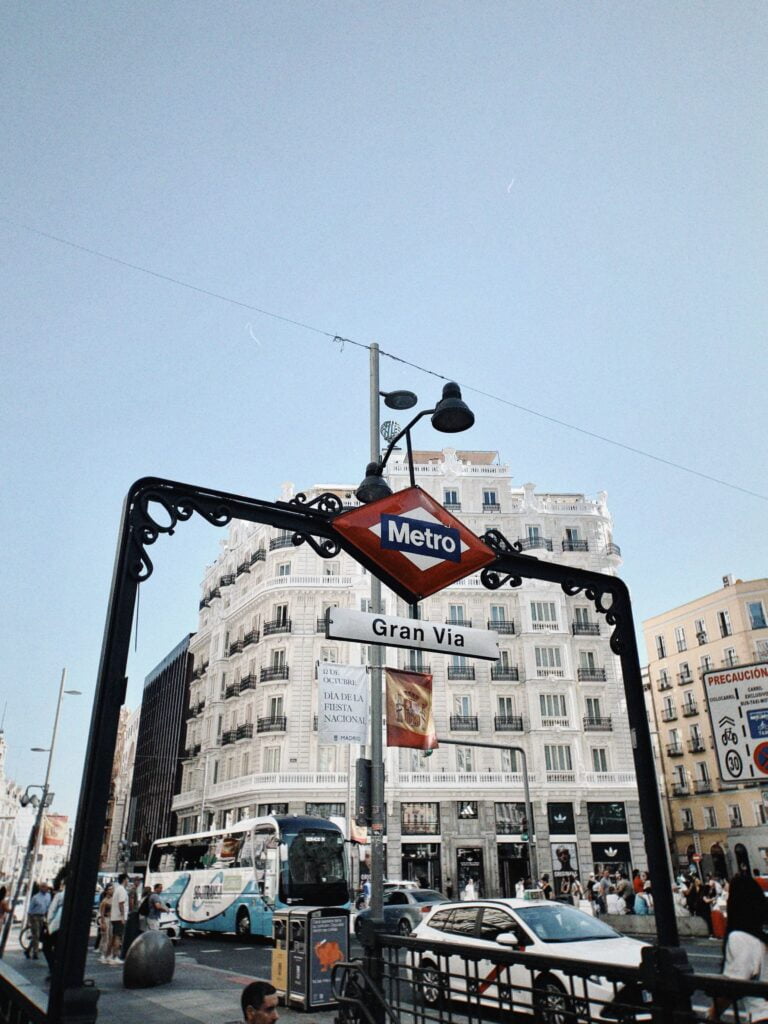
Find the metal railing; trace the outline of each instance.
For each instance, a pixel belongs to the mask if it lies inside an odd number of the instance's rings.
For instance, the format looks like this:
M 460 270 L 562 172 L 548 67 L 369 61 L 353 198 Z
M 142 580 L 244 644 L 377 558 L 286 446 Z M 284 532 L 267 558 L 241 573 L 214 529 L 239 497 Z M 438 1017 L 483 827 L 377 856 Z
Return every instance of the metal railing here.
M 242 693 L 250 689 L 255 689 L 257 684 L 257 678 L 255 673 L 249 673 L 240 680 L 239 687 L 239 692 Z
M 496 715 L 494 718 L 494 726 L 496 731 L 515 731 L 520 732 L 524 731 L 524 723 L 522 715 Z
M 515 623 L 511 620 L 499 620 L 487 619 L 487 629 L 495 631 L 500 634 L 511 635 L 515 635 Z
M 519 681 L 519 667 L 510 665 L 491 665 L 491 679 L 495 681 Z
M 520 550 L 543 549 L 549 551 L 553 551 L 553 543 L 551 539 L 540 537 L 532 537 L 520 538 L 518 542 Z
M 445 624 L 456 626 L 470 628 L 472 627 L 472 619 L 467 619 L 450 617 L 445 619 Z
M 579 681 L 606 681 L 606 668 L 596 667 L 579 667 L 577 670 L 577 677 Z
M 596 622 L 573 621 L 572 624 L 572 635 L 585 635 L 596 636 L 600 635 L 600 624 Z
M 293 547 L 292 534 L 271 538 L 269 542 L 269 547 L 270 551 L 284 548 Z
M 47 1011 L 47 993 L 32 986 L 22 974 L 16 971 L 5 962 L 0 959 L 0 1020 L 9 1024 L 44 1024 L 48 1020 Z M 91 1019 L 85 1016 L 84 1020 Z
M 264 622 L 263 627 L 263 633 L 264 637 L 271 635 L 291 632 L 291 619 L 277 619 L 268 622 Z
M 478 716 L 451 715 L 449 722 L 450 729 L 454 731 L 478 731 Z
M 475 680 L 475 670 L 474 666 L 459 667 L 450 665 L 447 668 L 447 678 L 450 680 Z
M 588 552 L 589 548 L 588 541 L 584 540 L 566 540 L 568 539 L 562 541 L 562 550 L 565 552 Z
M 588 716 L 583 718 L 583 726 L 585 731 L 612 731 L 612 716 L 602 717 L 590 717 Z
M 262 717 L 257 719 L 257 733 L 276 732 L 284 732 L 287 727 L 287 716 L 272 716 L 270 717 Z
M 289 680 L 289 668 L 286 664 L 282 666 L 277 666 L 261 668 L 260 673 L 260 682 L 279 680 Z

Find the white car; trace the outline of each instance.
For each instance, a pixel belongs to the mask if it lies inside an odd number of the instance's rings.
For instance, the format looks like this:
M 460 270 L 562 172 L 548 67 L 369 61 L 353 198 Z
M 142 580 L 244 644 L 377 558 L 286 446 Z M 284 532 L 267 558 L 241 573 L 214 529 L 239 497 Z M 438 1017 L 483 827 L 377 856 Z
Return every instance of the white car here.
M 542 900 L 499 898 L 437 905 L 425 920 L 417 925 L 410 937 L 434 943 L 436 950 L 414 950 L 408 953 L 415 993 L 430 1007 L 449 999 L 465 1001 L 525 1014 L 535 1013 L 538 1021 L 556 1023 L 586 1019 L 635 1019 L 647 1017 L 639 984 L 607 979 L 603 972 L 612 967 L 639 967 L 644 943 L 622 935 L 600 920 L 562 903 Z M 493 956 L 503 950 L 546 956 L 552 965 L 494 965 Z M 439 944 L 450 941 L 478 951 L 487 950 L 489 959 L 475 962 L 458 954 L 440 955 Z M 594 962 L 596 971 L 587 978 L 561 969 L 567 959 Z

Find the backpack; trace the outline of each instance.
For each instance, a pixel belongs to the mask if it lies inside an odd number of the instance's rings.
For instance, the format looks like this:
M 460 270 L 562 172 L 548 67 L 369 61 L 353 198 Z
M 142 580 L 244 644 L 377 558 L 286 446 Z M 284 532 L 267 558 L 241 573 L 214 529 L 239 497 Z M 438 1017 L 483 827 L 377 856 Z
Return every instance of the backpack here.
M 146 893 L 142 899 L 138 907 L 138 913 L 139 917 L 147 917 L 149 912 L 149 905 L 150 897 L 151 893 Z

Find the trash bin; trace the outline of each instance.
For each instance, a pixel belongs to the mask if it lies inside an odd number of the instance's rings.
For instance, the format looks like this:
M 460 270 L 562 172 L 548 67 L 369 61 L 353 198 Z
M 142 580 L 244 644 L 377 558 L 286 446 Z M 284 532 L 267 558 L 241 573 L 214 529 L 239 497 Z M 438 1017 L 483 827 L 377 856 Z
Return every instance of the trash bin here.
M 280 1001 L 285 1002 L 287 993 L 288 959 L 288 935 L 290 910 L 273 912 L 273 932 L 274 948 L 272 956 L 272 965 L 271 982 L 277 991 Z
M 721 910 L 714 909 L 711 913 L 712 932 L 715 937 L 719 939 L 725 938 L 727 921 L 725 916 Z
M 288 926 L 288 982 L 287 1005 L 306 1010 L 313 1010 L 335 1006 L 331 983 L 332 968 L 337 962 L 348 959 L 349 941 L 349 912 L 346 908 L 330 907 L 316 908 L 292 908 L 289 913 Z

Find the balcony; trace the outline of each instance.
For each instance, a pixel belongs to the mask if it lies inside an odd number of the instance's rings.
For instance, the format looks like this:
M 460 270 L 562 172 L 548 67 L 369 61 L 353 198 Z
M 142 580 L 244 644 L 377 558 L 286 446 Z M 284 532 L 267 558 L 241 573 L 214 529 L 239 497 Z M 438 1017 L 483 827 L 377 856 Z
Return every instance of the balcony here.
M 562 728 L 570 728 L 571 724 L 569 718 L 563 717 L 541 717 L 541 728 L 545 729 Z
M 587 540 L 566 540 L 568 539 L 562 541 L 562 548 L 563 552 L 588 552 L 589 548 Z
M 286 664 L 282 666 L 273 666 L 260 669 L 260 682 L 267 682 L 277 680 L 289 680 L 289 668 Z
M 577 677 L 579 681 L 606 681 L 606 670 L 603 668 L 593 666 L 584 668 L 580 667 L 577 671 Z
M 690 795 L 691 792 L 689 784 L 686 780 L 686 782 L 674 782 L 672 785 L 672 795 L 677 797 Z
M 401 825 L 401 834 L 409 836 L 418 835 L 440 835 L 440 823 L 439 818 L 430 819 L 422 818 L 416 821 L 403 822 Z
M 580 635 L 593 636 L 600 636 L 600 624 L 596 623 L 580 621 L 574 621 L 572 624 L 572 635 L 576 636 Z
M 676 709 L 672 708 L 663 708 L 661 711 L 661 717 L 662 721 L 667 722 L 677 720 L 678 717 Z
M 250 558 L 250 565 L 253 565 L 258 562 L 266 560 L 266 552 L 264 548 L 260 548 L 253 552 Z
M 583 727 L 585 731 L 612 731 L 612 717 L 593 717 L 587 716 L 583 718 Z
M 316 632 L 325 634 L 326 629 L 326 616 L 316 618 Z
M 694 682 L 694 677 L 689 673 L 680 673 L 677 675 L 678 685 L 688 685 Z
M 232 683 L 227 685 L 225 690 L 224 695 L 225 700 L 229 699 L 239 694 L 239 683 Z
M 497 512 L 501 512 L 501 504 L 497 502 L 483 502 L 482 506 L 482 510 L 484 513 Z
M 208 596 L 208 600 L 210 601 L 221 596 L 221 592 L 218 586 L 211 590 Z
M 505 731 L 524 732 L 524 726 L 523 717 L 518 715 L 507 716 L 503 715 L 496 715 L 494 718 L 494 727 L 496 731 Z
M 292 539 L 293 534 L 289 534 L 287 535 L 277 537 L 270 539 L 269 546 L 270 551 L 281 549 L 294 547 Z
M 687 747 L 689 752 L 696 753 L 704 752 L 707 748 L 703 739 L 695 738 L 687 740 Z
M 474 666 L 460 667 L 449 665 L 447 669 L 447 678 L 450 680 L 462 680 L 466 681 L 475 679 L 475 670 Z
M 446 618 L 445 623 L 449 625 L 471 628 L 472 626 L 472 619 L 468 619 Z
M 550 784 L 571 784 L 576 782 L 576 773 L 572 771 L 546 771 L 546 782 Z
M 205 608 L 209 606 L 210 601 L 208 596 L 206 596 L 200 600 L 199 605 L 199 610 L 203 610 Z
M 455 502 L 444 502 L 443 507 L 448 511 L 454 512 L 461 511 L 461 504 L 460 500 Z
M 682 709 L 682 713 L 684 717 L 691 717 L 699 713 L 698 704 L 694 701 L 688 701 L 683 704 Z
M 258 642 L 260 638 L 260 634 L 258 629 L 253 629 L 246 633 L 243 639 L 243 648 Z
M 205 700 L 201 700 L 195 704 L 190 706 L 190 711 L 192 716 L 196 717 L 200 715 L 204 709 L 206 704 Z
M 185 757 L 190 758 L 196 757 L 200 753 L 201 749 L 201 744 L 196 744 L 189 747 L 185 749 Z
M 247 560 L 238 564 L 236 572 L 237 576 L 250 572 L 250 562 L 251 561 Z
M 606 554 L 610 556 L 621 557 L 621 550 L 619 546 L 614 543 L 609 543 L 606 548 Z
M 660 677 L 658 684 L 658 690 L 663 691 L 668 690 L 672 688 L 672 682 L 666 677 Z
M 519 681 L 519 667 L 508 665 L 491 665 L 491 679 L 495 681 Z
M 228 651 L 228 656 L 241 652 L 243 649 L 243 639 L 233 641 L 229 646 Z
M 696 794 L 703 794 L 713 792 L 713 783 L 711 779 L 698 779 L 693 782 Z
M 243 723 L 237 727 L 236 734 L 236 739 L 238 740 L 248 738 L 252 738 L 253 734 L 253 723 Z
M 224 746 L 232 744 L 236 741 L 236 730 L 228 730 L 222 733 L 221 740 L 221 745 Z
M 423 662 L 407 662 L 402 666 L 402 670 L 417 673 L 430 673 L 431 669 L 430 664 Z
M 666 749 L 667 756 L 672 757 L 682 756 L 684 753 L 684 749 L 681 744 L 670 743 L 672 744 L 667 744 Z
M 450 729 L 454 731 L 478 731 L 478 716 L 451 715 L 449 721 Z
M 273 716 L 271 717 L 263 717 L 257 719 L 257 733 L 284 732 L 287 727 L 287 716 Z
M 248 690 L 255 689 L 258 681 L 255 673 L 249 673 L 240 680 L 239 687 L 239 692 L 242 693 Z
M 553 551 L 553 542 L 549 539 L 542 537 L 527 537 L 518 539 L 519 549 L 523 551 L 535 549 L 544 549 L 548 551 Z
M 263 634 L 265 636 L 291 632 L 291 619 L 277 619 L 267 622 L 265 622 L 263 626 Z
M 509 635 L 515 635 L 515 625 L 514 621 L 508 621 L 504 620 L 500 621 L 489 619 L 487 622 L 487 629 L 495 631 L 500 634 Z
M 734 656 L 726 658 L 721 661 L 721 666 L 728 668 L 738 667 L 739 662 L 738 656 Z
M 219 586 L 224 587 L 232 585 L 235 583 L 236 575 L 235 573 L 230 573 L 222 576 L 219 580 Z

